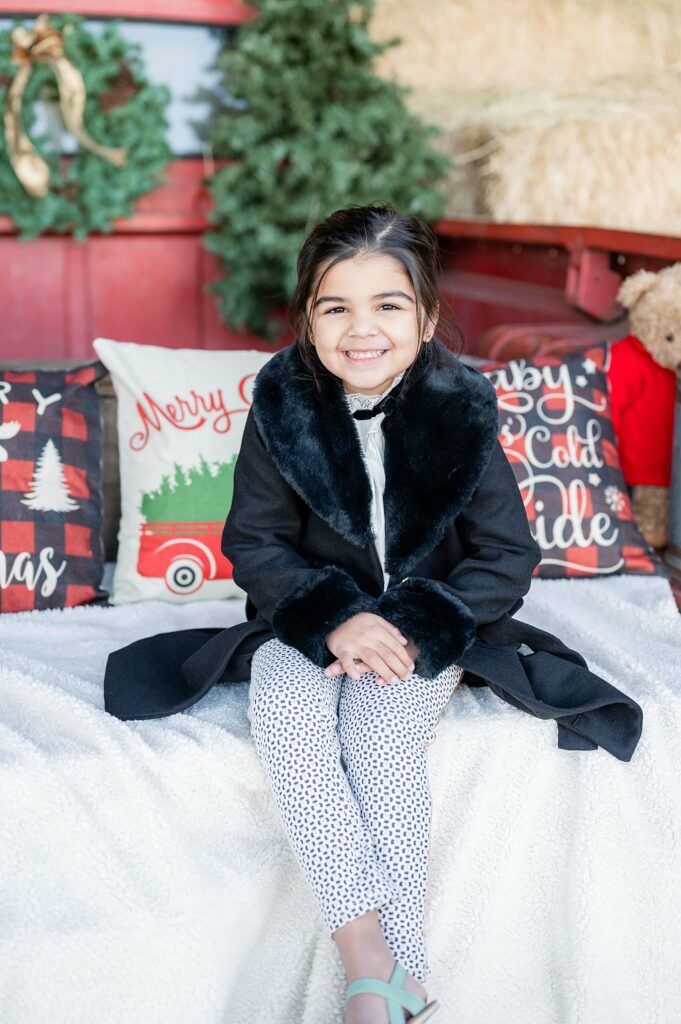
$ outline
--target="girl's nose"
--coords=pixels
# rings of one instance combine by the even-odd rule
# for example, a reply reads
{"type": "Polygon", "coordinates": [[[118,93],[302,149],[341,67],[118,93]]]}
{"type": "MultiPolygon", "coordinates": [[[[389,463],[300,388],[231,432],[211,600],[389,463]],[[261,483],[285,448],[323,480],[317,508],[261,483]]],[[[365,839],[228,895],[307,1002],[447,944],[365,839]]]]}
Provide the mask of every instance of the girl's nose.
{"type": "Polygon", "coordinates": [[[370,325],[354,324],[349,331],[349,336],[361,339],[375,337],[378,332],[374,326],[370,325]]]}

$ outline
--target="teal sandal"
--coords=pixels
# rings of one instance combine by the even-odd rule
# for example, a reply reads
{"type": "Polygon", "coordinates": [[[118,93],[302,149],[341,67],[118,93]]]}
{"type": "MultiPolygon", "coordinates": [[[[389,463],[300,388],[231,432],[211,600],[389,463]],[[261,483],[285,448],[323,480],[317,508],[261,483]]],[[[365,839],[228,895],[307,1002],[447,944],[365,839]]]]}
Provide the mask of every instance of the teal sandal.
{"type": "Polygon", "coordinates": [[[385,998],[388,1005],[389,1024],[425,1024],[440,1007],[436,1000],[427,1004],[416,994],[408,991],[402,985],[408,973],[403,965],[396,960],[394,969],[388,982],[372,977],[358,978],[349,983],[346,990],[346,1004],[352,996],[362,993],[376,994],[385,998]],[[404,1013],[404,1008],[414,1015],[408,1021],[404,1013]]]}

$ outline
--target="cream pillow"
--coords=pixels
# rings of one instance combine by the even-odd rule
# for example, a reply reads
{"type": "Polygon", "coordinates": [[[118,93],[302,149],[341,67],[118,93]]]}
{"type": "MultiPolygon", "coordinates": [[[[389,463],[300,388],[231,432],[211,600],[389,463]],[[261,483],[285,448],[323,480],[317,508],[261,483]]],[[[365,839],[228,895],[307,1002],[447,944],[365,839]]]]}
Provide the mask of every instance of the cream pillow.
{"type": "Polygon", "coordinates": [[[251,399],[254,376],[274,353],[255,350],[219,350],[177,349],[97,338],[92,344],[99,358],[110,372],[117,400],[117,427],[121,488],[121,517],[118,535],[118,556],[113,576],[113,605],[155,598],[175,602],[244,596],[233,580],[231,563],[220,551],[222,529],[231,506],[234,468],[251,399]]]}

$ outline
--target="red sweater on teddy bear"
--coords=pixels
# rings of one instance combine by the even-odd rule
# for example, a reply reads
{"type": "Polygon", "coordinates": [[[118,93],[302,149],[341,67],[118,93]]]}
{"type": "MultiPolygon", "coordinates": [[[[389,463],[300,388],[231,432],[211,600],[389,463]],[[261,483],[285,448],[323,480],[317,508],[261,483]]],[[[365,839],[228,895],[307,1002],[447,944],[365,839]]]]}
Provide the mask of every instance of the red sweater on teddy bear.
{"type": "Polygon", "coordinates": [[[613,422],[623,474],[628,486],[644,485],[671,486],[671,477],[676,376],[672,370],[660,366],[637,337],[630,335],[610,346],[610,365],[607,372],[610,383],[613,422]]]}

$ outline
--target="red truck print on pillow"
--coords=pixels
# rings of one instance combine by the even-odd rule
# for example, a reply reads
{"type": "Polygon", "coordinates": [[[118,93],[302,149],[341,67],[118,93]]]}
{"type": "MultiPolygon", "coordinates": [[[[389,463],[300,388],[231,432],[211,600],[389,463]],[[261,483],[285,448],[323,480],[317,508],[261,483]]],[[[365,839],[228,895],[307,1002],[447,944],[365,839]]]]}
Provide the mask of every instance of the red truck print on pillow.
{"type": "Polygon", "coordinates": [[[235,455],[230,463],[214,463],[210,466],[201,455],[199,466],[184,468],[175,462],[173,479],[164,474],[158,490],[143,493],[140,508],[143,520],[140,527],[137,570],[140,575],[164,580],[167,589],[175,595],[188,596],[196,594],[207,580],[232,579],[232,564],[220,551],[222,530],[232,501],[235,455]]]}

